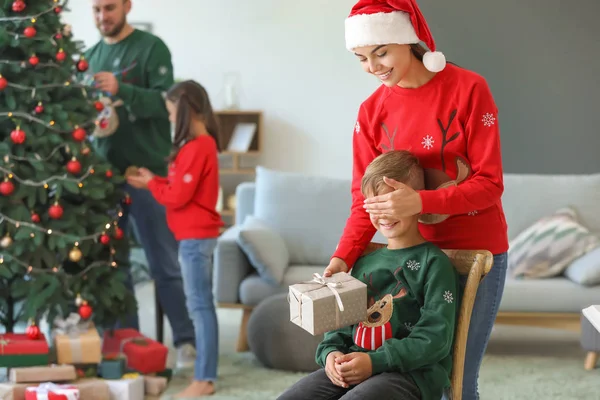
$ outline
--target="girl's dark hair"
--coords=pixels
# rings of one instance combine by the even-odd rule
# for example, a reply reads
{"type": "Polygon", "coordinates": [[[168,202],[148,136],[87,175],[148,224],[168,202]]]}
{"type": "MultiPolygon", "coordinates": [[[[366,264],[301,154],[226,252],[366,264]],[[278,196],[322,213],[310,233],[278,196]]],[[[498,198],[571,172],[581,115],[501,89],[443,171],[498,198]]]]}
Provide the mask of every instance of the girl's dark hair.
{"type": "Polygon", "coordinates": [[[219,152],[220,151],[219,132],[219,125],[216,117],[213,112],[212,106],[207,92],[203,86],[192,80],[186,80],[173,85],[166,94],[166,99],[177,105],[177,115],[175,125],[175,133],[173,141],[173,148],[168,158],[168,161],[173,161],[177,155],[180,149],[186,142],[192,138],[191,125],[192,118],[199,118],[204,123],[209,134],[215,141],[219,152]]]}

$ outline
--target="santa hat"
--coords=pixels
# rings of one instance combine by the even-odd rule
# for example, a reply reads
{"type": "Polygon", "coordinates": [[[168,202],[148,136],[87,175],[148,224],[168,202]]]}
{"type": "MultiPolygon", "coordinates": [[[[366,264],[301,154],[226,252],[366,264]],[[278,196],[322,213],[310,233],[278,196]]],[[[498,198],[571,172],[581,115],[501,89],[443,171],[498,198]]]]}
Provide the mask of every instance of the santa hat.
{"type": "Polygon", "coordinates": [[[434,40],[423,16],[415,0],[358,0],[345,22],[345,33],[346,47],[350,51],[358,47],[388,44],[415,44],[421,41],[425,43],[430,50],[423,56],[423,62],[426,68],[433,72],[438,72],[444,69],[446,62],[445,56],[440,52],[436,51],[434,40]]]}

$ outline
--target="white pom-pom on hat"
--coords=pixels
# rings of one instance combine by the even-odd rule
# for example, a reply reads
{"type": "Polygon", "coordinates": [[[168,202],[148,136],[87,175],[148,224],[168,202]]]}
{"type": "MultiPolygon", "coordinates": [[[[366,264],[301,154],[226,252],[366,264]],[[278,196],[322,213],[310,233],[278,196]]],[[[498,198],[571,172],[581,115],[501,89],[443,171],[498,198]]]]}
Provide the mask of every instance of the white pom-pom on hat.
{"type": "Polygon", "coordinates": [[[429,51],[423,55],[423,64],[429,71],[434,72],[440,72],[445,68],[446,64],[446,59],[443,53],[438,51],[433,52],[429,51]]]}

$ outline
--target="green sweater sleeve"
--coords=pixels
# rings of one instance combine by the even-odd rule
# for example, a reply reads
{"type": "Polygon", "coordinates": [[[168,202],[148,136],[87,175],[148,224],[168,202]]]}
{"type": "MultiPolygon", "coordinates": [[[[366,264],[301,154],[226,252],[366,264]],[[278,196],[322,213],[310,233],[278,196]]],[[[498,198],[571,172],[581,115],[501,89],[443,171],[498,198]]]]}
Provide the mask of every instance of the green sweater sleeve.
{"type": "Polygon", "coordinates": [[[144,65],[146,74],[146,83],[145,87],[141,87],[126,83],[120,82],[117,96],[121,98],[125,104],[137,118],[168,118],[168,113],[164,101],[163,94],[174,84],[173,70],[171,56],[169,49],[163,42],[158,40],[149,51],[144,65]]]}
{"type": "Polygon", "coordinates": [[[452,349],[458,307],[459,285],[457,273],[451,263],[446,257],[434,256],[428,262],[428,267],[422,276],[424,288],[424,302],[419,320],[413,328],[409,336],[402,339],[389,339],[378,349],[369,353],[373,367],[373,374],[391,371],[407,372],[437,363],[449,355],[452,349]]]}
{"type": "Polygon", "coordinates": [[[352,336],[352,326],[350,326],[326,333],[322,342],[318,346],[316,352],[316,363],[322,367],[325,367],[327,355],[333,351],[339,351],[345,354],[347,354],[353,343],[352,336]]]}

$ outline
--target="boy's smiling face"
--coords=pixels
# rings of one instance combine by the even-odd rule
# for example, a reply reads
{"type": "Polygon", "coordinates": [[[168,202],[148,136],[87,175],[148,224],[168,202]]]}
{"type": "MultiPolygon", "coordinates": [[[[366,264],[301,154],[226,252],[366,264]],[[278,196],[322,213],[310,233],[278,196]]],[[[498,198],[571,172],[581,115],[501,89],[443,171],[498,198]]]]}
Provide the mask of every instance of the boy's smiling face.
{"type": "MultiPolygon", "coordinates": [[[[412,217],[397,219],[385,216],[383,217],[370,215],[370,219],[374,227],[385,237],[389,240],[404,238],[407,234],[412,235],[414,234],[414,229],[416,222],[416,218],[412,217]]],[[[386,194],[392,192],[394,189],[384,184],[381,189],[376,193],[368,193],[366,198],[386,194]]]]}

